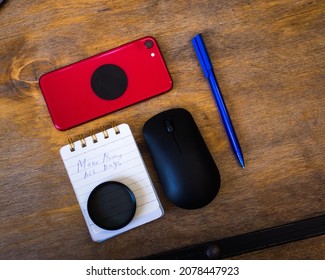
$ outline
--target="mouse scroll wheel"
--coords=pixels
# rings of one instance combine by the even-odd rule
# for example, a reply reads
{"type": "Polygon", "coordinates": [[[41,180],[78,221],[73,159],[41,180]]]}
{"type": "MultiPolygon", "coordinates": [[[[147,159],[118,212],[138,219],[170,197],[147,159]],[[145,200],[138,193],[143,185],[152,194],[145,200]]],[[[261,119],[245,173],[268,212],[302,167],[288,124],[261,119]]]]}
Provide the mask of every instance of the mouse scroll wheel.
{"type": "Polygon", "coordinates": [[[165,126],[168,133],[169,132],[170,133],[174,131],[173,125],[172,125],[171,121],[167,120],[165,120],[164,123],[165,126]]]}

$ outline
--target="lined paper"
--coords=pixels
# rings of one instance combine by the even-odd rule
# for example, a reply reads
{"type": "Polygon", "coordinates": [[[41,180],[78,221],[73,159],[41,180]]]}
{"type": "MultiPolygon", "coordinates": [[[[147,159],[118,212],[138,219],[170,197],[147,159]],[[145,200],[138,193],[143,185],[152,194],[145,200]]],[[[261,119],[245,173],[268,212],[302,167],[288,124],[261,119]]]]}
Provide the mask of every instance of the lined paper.
{"type": "Polygon", "coordinates": [[[70,145],[63,146],[60,151],[66,169],[92,238],[95,241],[100,242],[126,231],[149,222],[162,216],[163,210],[156,192],[142,158],[129,126],[121,123],[118,127],[119,132],[118,135],[113,127],[103,132],[88,137],[84,139],[86,146],[82,148],[82,142],[78,141],[74,142],[75,150],[71,152],[70,145]],[[125,227],[121,229],[112,231],[106,230],[99,227],[92,222],[87,211],[87,204],[88,198],[92,190],[100,184],[109,181],[117,181],[122,183],[129,187],[135,195],[137,207],[135,215],[132,221],[125,227]],[[98,142],[93,142],[95,138],[98,142]]]}

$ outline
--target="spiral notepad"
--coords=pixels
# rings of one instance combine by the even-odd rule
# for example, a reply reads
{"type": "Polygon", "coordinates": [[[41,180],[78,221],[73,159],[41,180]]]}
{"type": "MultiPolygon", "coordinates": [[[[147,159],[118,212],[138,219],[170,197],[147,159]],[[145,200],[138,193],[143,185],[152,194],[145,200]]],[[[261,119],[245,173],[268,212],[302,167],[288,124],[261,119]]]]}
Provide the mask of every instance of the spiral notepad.
{"type": "Polygon", "coordinates": [[[129,126],[126,124],[121,124],[84,138],[80,137],[80,140],[74,142],[70,140],[68,145],[62,146],[60,153],[83,214],[85,220],[91,236],[94,241],[100,242],[124,232],[159,218],[164,214],[164,212],[140,153],[129,126]],[[136,211],[132,220],[123,228],[116,230],[106,230],[97,226],[91,219],[87,210],[87,202],[90,194],[95,187],[107,181],[116,181],[125,184],[134,194],[136,201],[136,211]]]}

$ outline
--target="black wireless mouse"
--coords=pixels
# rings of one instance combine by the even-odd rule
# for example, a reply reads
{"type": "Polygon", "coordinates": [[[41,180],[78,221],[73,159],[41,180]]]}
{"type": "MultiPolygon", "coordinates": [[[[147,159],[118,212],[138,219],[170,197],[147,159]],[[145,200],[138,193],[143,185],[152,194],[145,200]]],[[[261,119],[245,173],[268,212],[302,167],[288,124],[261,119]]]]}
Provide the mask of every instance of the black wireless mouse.
{"type": "Polygon", "coordinates": [[[191,114],[186,109],[178,108],[162,112],[156,115],[147,121],[143,128],[144,137],[150,152],[165,194],[170,201],[181,208],[190,209],[195,209],[203,207],[212,201],[218,193],[220,186],[220,175],[217,167],[195,122],[191,114]]]}

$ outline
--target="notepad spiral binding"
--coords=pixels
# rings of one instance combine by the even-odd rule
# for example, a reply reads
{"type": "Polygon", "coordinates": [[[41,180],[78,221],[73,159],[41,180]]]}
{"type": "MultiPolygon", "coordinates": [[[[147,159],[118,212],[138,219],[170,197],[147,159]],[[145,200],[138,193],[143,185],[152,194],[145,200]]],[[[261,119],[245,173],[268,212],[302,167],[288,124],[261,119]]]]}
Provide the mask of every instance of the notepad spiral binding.
{"type": "MultiPolygon", "coordinates": [[[[86,137],[91,136],[93,144],[98,142],[98,139],[96,135],[98,133],[103,133],[105,139],[109,138],[109,135],[107,130],[108,129],[103,126],[102,126],[99,131],[99,132],[94,131],[96,130],[90,130],[88,135],[85,137],[81,134],[78,136],[78,140],[76,141],[80,141],[81,145],[82,148],[88,147],[85,139],[86,137]]],[[[70,151],[73,152],[76,150],[75,143],[74,145],[75,141],[71,138],[68,138],[68,143],[70,147],[70,151]]],[[[112,122],[111,125],[112,128],[114,128],[115,135],[120,133],[120,131],[118,127],[115,122],[112,122]]]]}

